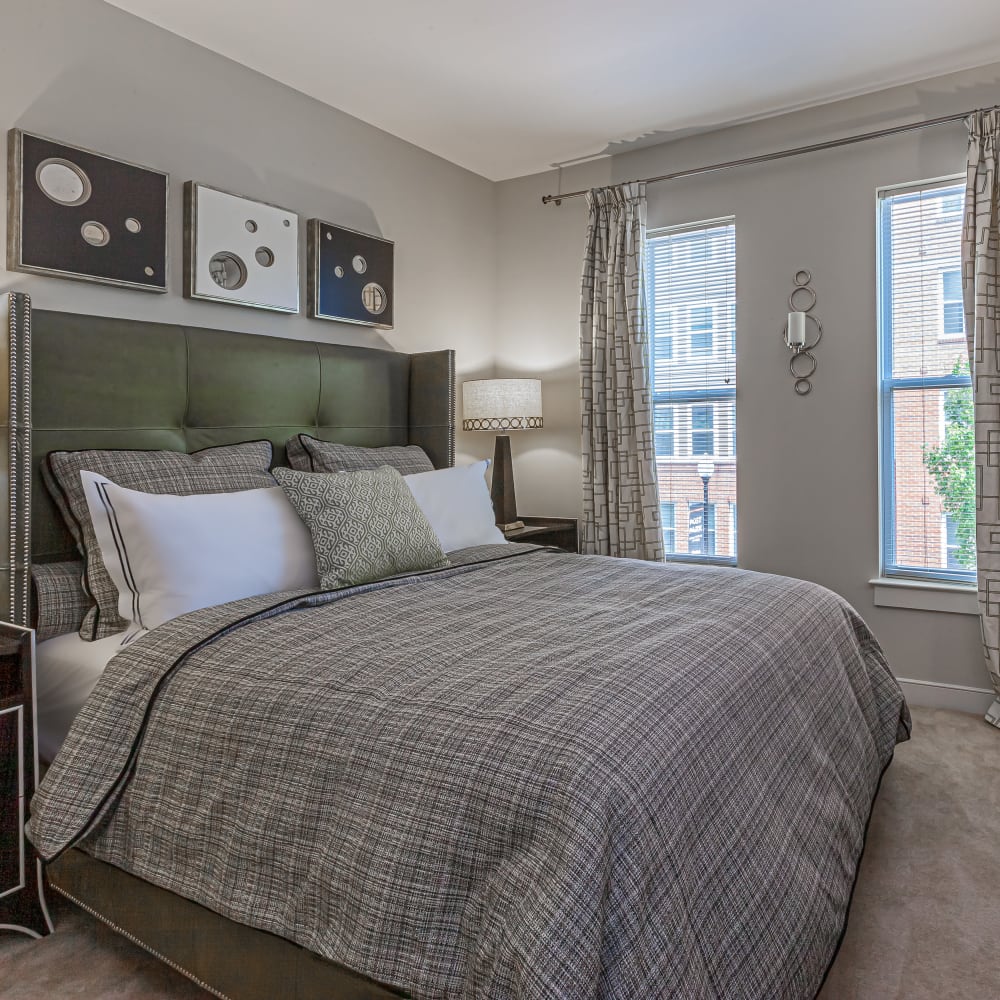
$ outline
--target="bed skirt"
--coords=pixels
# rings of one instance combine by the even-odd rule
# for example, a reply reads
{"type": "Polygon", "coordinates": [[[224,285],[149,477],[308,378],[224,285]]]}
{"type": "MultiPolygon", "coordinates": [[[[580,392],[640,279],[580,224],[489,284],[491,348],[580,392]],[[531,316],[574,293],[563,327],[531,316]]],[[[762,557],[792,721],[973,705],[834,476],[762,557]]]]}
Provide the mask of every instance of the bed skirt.
{"type": "Polygon", "coordinates": [[[45,868],[49,887],[222,1000],[331,1000],[396,1000],[406,996],[312,953],[284,938],[239,924],[174,893],[161,888],[74,848],[69,850],[45,868]]]}

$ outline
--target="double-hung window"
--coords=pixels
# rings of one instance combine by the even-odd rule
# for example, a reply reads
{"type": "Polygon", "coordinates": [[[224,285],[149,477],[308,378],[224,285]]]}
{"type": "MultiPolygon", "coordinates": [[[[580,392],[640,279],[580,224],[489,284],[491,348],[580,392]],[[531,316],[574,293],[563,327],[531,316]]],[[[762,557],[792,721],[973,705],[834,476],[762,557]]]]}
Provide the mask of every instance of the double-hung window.
{"type": "Polygon", "coordinates": [[[967,351],[964,336],[961,281],[961,203],[965,183],[956,179],[880,190],[878,198],[878,291],[879,305],[881,556],[883,575],[972,583],[975,578],[975,476],[973,408],[967,351]]]}
{"type": "Polygon", "coordinates": [[[647,277],[657,470],[665,548],[670,558],[736,563],[736,505],[735,222],[730,218],[650,231],[647,238],[647,277]]]}

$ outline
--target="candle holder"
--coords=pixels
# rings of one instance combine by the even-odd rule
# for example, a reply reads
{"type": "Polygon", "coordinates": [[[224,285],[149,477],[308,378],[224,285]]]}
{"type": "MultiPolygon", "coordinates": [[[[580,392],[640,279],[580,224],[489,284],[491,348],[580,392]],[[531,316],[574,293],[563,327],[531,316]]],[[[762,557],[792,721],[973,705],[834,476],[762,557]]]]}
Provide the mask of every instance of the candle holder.
{"type": "Polygon", "coordinates": [[[821,322],[810,313],[816,304],[817,296],[810,284],[812,279],[809,270],[801,269],[795,273],[793,280],[795,287],[788,298],[789,314],[782,331],[783,342],[792,353],[789,363],[789,370],[795,379],[794,388],[798,395],[807,395],[812,389],[811,379],[817,368],[817,361],[812,352],[821,341],[823,333],[821,322]],[[815,339],[809,343],[806,320],[815,325],[815,339]],[[807,296],[808,306],[803,303],[802,296],[807,296]]]}

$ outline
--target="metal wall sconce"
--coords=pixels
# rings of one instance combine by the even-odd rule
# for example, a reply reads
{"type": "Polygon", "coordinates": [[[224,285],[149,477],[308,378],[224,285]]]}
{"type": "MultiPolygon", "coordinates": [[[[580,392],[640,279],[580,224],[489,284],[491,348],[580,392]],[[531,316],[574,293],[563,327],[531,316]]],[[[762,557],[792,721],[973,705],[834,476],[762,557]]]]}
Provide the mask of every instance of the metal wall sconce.
{"type": "Polygon", "coordinates": [[[811,274],[808,270],[802,269],[795,273],[794,280],[795,287],[788,298],[789,314],[782,333],[785,346],[793,352],[789,362],[789,369],[795,380],[794,386],[796,394],[807,395],[812,389],[811,378],[817,369],[817,361],[812,352],[821,341],[823,332],[821,322],[810,313],[817,301],[816,293],[810,286],[811,274]],[[807,329],[807,320],[815,325],[815,339],[810,342],[807,329]]]}

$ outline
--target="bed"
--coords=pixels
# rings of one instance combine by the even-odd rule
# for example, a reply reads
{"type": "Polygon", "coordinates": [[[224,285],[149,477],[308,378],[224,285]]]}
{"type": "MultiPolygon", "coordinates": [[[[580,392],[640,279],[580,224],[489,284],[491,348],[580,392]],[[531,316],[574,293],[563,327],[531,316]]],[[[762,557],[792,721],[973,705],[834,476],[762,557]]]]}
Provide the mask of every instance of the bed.
{"type": "MultiPolygon", "coordinates": [[[[737,570],[650,565],[519,545],[485,545],[449,553],[450,564],[355,587],[261,595],[168,620],[112,659],[84,706],[32,805],[32,831],[53,886],[222,997],[386,997],[813,997],[838,947],[875,794],[896,742],[909,734],[905,704],[876,641],[853,610],[832,593],[811,584],[737,570]]],[[[39,311],[35,320],[34,449],[145,448],[184,452],[264,437],[277,447],[298,432],[364,446],[420,444],[439,468],[454,463],[452,354],[406,355],[39,311]]],[[[65,560],[73,547],[41,484],[33,500],[35,559],[65,560]]]]}

